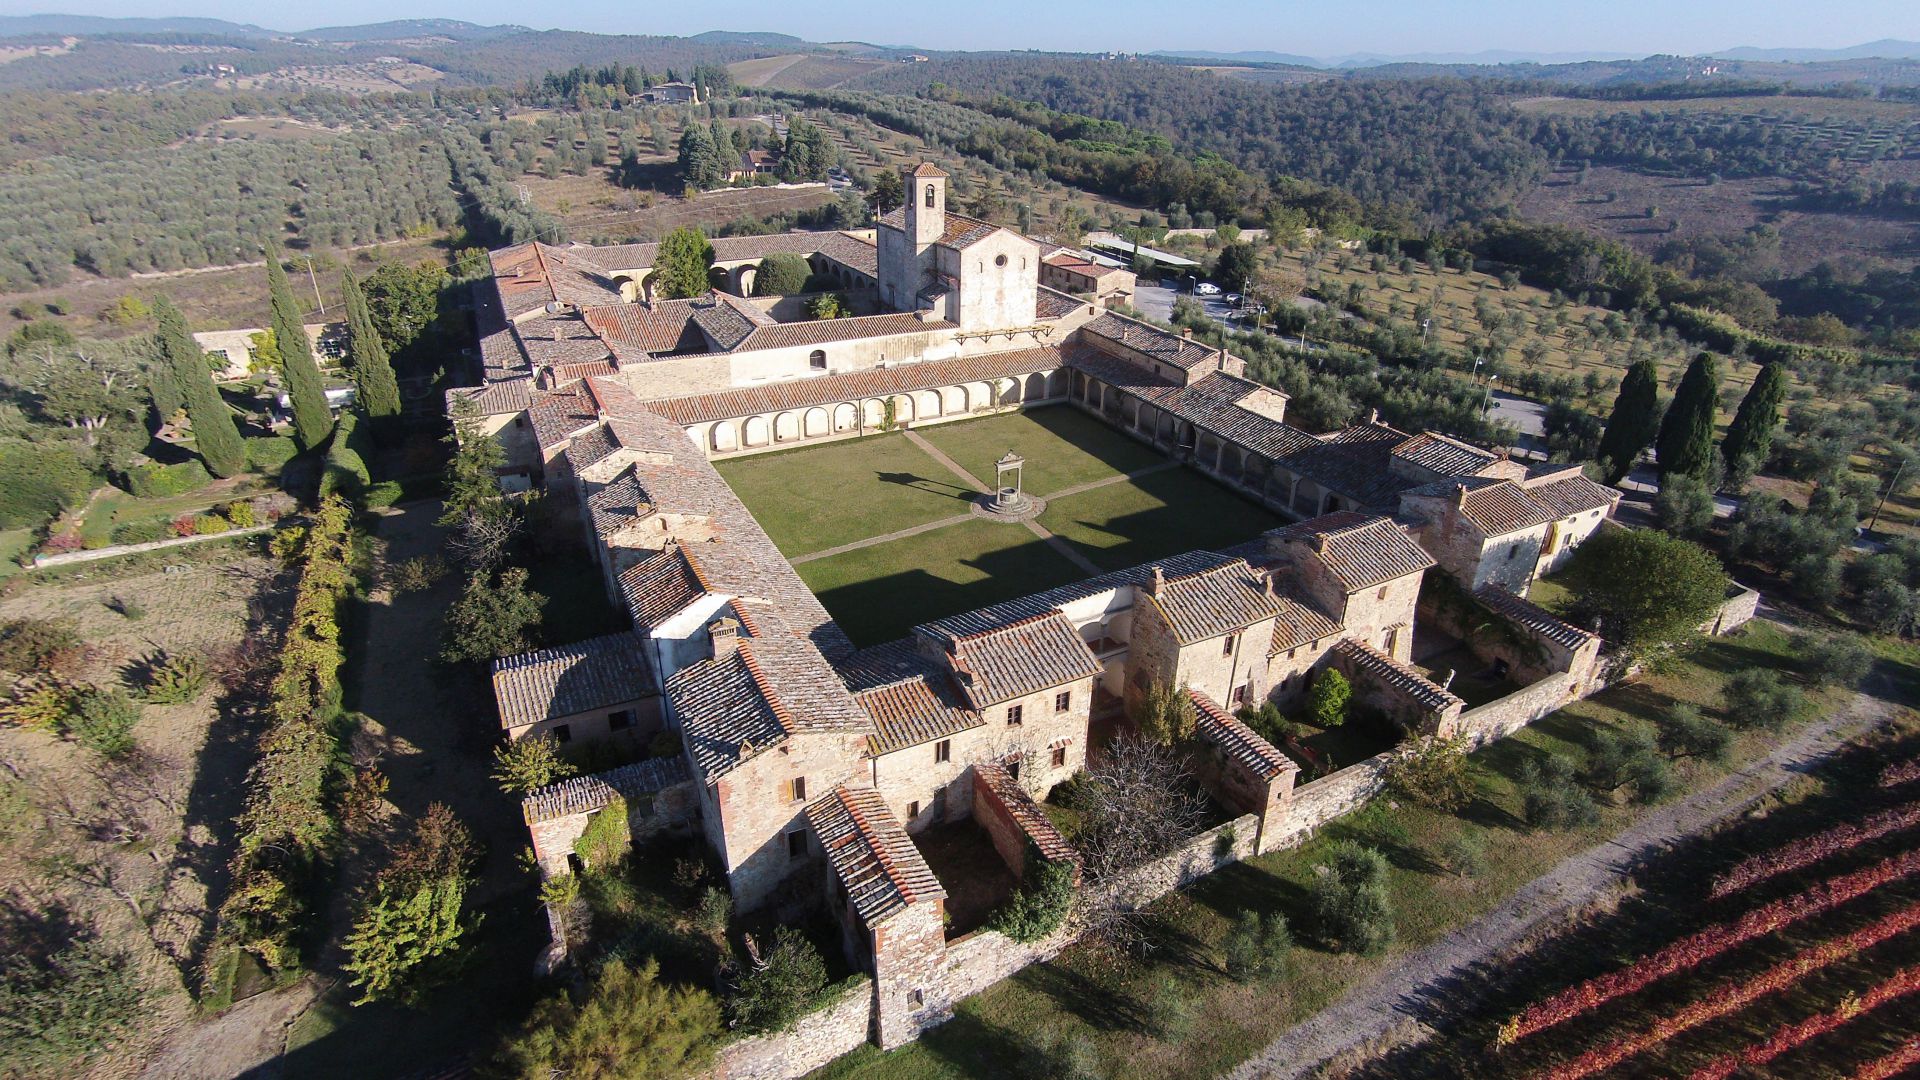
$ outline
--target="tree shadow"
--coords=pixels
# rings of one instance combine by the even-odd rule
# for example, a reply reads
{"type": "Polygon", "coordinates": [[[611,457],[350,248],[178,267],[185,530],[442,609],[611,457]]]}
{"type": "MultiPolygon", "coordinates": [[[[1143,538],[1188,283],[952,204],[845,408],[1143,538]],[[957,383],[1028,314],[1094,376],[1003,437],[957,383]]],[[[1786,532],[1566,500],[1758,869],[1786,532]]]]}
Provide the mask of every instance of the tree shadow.
{"type": "Polygon", "coordinates": [[[877,472],[875,477],[883,482],[960,500],[970,502],[978,492],[959,485],[940,481],[905,472],[877,472]]]}
{"type": "Polygon", "coordinates": [[[1061,963],[1053,962],[1029,966],[1013,978],[1017,981],[1051,998],[1063,1009],[1099,1031],[1145,1031],[1152,1020],[1151,1011],[1145,1005],[1115,986],[1097,981],[1061,963]]]}

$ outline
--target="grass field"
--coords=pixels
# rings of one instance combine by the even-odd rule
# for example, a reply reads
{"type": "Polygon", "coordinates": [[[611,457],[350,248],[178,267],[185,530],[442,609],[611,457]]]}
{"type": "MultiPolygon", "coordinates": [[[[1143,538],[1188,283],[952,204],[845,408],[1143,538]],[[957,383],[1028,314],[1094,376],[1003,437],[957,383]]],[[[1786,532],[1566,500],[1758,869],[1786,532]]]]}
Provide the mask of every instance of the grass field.
{"type": "MultiPolygon", "coordinates": [[[[1012,598],[1086,576],[1088,572],[1028,528],[968,517],[974,487],[903,433],[719,462],[718,469],[847,633],[863,647],[902,636],[916,623],[1012,598]],[[881,539],[902,530],[943,522],[911,536],[881,539]]],[[[937,426],[914,432],[986,486],[993,480],[993,465],[1010,447],[1027,458],[1025,489],[1039,496],[1091,484],[1100,486],[1052,500],[1037,522],[1100,569],[1117,569],[1178,552],[1242,542],[1280,524],[1278,518],[1073,409],[1053,407],[937,426]]]]}
{"type": "MultiPolygon", "coordinates": [[[[1166,1078],[1216,1076],[1259,1050],[1277,1034],[1333,1002],[1407,952],[1421,948],[1488,910],[1566,856],[1613,835],[1646,812],[1645,808],[1603,802],[1600,820],[1590,827],[1563,831],[1529,829],[1522,820],[1515,780],[1525,762],[1551,754],[1583,762],[1591,729],[1662,715],[1677,700],[1713,709],[1726,674],[1744,665],[1792,667],[1787,636],[1771,626],[1757,625],[1743,638],[1712,642],[1680,669],[1581,701],[1470,758],[1480,794],[1467,809],[1452,815],[1386,799],[1330,824],[1304,846],[1235,864],[1153,905],[1155,948],[1144,962],[1121,962],[1089,948],[1071,948],[1054,962],[1036,965],[962,1003],[954,1020],[891,1054],[863,1048],[817,1074],[832,1080],[1067,1075],[1062,1063],[1070,1060],[1088,1075],[1166,1078]],[[1313,940],[1306,909],[1306,892],[1330,840],[1357,840],[1385,853],[1391,866],[1388,884],[1396,919],[1397,943],[1380,957],[1328,952],[1313,940]],[[1297,938],[1284,975],[1270,982],[1232,980],[1225,972],[1223,944],[1235,919],[1245,910],[1286,914],[1297,938]],[[1454,873],[1442,863],[1449,840],[1481,843],[1484,861],[1476,874],[1454,873]]],[[[1770,750],[1780,735],[1752,731],[1739,733],[1727,764],[1682,763],[1683,789],[1700,790],[1770,750]]],[[[1831,690],[1814,697],[1819,709],[1834,708],[1841,695],[1831,690]]]]}

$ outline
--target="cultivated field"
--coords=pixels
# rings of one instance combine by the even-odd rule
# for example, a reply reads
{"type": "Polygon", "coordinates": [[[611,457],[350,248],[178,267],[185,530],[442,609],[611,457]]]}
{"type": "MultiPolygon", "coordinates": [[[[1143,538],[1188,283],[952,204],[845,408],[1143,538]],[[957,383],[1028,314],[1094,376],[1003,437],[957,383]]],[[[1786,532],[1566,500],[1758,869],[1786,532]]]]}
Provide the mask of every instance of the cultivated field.
{"type": "Polygon", "coordinates": [[[1280,524],[1272,515],[1072,409],[1054,407],[945,425],[718,463],[721,472],[857,645],[872,645],[903,635],[915,624],[1090,576],[1092,571],[1118,569],[1180,552],[1241,542],[1280,524]],[[1024,490],[1048,501],[1036,532],[1023,526],[978,520],[967,508],[975,493],[993,481],[993,463],[1011,448],[1029,461],[1024,490]],[[957,474],[919,444],[917,436],[966,472],[957,474]]]}

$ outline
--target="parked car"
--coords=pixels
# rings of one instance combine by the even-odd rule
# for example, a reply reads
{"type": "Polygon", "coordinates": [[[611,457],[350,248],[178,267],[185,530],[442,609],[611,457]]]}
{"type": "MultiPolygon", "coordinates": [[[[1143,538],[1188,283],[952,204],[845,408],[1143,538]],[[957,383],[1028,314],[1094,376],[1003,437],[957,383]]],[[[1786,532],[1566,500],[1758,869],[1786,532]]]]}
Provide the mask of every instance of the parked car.
{"type": "Polygon", "coordinates": [[[1210,282],[1201,282],[1196,285],[1194,290],[1197,295],[1210,296],[1215,296],[1220,295],[1221,291],[1220,287],[1210,282]]]}
{"type": "Polygon", "coordinates": [[[1240,293],[1228,293],[1223,298],[1224,302],[1230,305],[1237,305],[1241,303],[1243,298],[1240,293]]]}

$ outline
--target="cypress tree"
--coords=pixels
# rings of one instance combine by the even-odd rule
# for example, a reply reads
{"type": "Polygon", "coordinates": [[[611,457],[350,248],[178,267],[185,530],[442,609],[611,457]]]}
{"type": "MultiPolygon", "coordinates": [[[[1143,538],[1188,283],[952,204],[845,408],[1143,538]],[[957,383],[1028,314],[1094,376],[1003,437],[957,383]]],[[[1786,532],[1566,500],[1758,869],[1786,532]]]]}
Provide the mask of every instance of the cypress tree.
{"type": "Polygon", "coordinates": [[[357,403],[379,430],[387,428],[400,412],[401,404],[396,380],[384,343],[372,321],[366,298],[358,282],[350,272],[342,275],[347,314],[351,370],[357,389],[357,403]]]}
{"type": "Polygon", "coordinates": [[[220,396],[200,350],[188,334],[183,316],[168,298],[162,296],[155,305],[161,347],[174,382],[184,399],[191,423],[196,448],[209,473],[222,479],[236,475],[245,470],[245,447],[228,408],[220,396]]]}
{"type": "Polygon", "coordinates": [[[1660,424],[1658,369],[1652,360],[1641,360],[1632,365],[1624,378],[1598,448],[1598,456],[1607,469],[1606,482],[1617,485],[1631,470],[1634,461],[1653,441],[1660,424]]]}
{"type": "Polygon", "coordinates": [[[156,338],[156,348],[159,355],[146,366],[147,387],[150,401],[157,423],[165,424],[186,405],[180,385],[164,341],[156,338]]]}
{"type": "Polygon", "coordinates": [[[299,309],[295,304],[277,247],[269,247],[267,257],[271,310],[271,324],[283,362],[287,389],[291,402],[296,441],[304,452],[321,446],[332,433],[333,422],[320,373],[312,354],[299,309]]]}
{"type": "Polygon", "coordinates": [[[1703,475],[1712,464],[1714,424],[1720,375],[1718,365],[1710,354],[1702,351],[1690,364],[1662,421],[1656,443],[1659,468],[1663,477],[1671,475],[1703,475]]]}
{"type": "Polygon", "coordinates": [[[1767,459],[1787,387],[1784,374],[1776,364],[1767,364],[1761,368],[1753,384],[1742,400],[1720,449],[1729,475],[1747,477],[1767,459]]]}

